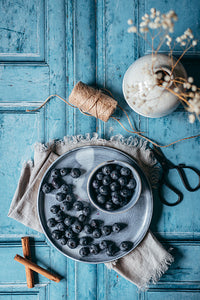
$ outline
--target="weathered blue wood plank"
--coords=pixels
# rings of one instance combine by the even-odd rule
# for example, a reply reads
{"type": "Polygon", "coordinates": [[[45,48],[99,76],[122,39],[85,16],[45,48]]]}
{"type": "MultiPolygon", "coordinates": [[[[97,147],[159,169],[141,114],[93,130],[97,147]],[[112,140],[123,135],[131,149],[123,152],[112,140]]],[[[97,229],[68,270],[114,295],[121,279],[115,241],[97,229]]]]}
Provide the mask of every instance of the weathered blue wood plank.
{"type": "Polygon", "coordinates": [[[0,38],[1,42],[0,47],[0,61],[16,61],[44,61],[45,57],[45,18],[44,5],[45,1],[40,0],[28,1],[19,0],[15,1],[0,1],[0,38]]]}
{"type": "MultiPolygon", "coordinates": [[[[50,85],[49,94],[59,94],[60,96],[65,98],[66,84],[66,80],[65,76],[66,72],[65,57],[65,1],[61,0],[55,2],[51,0],[47,4],[47,8],[48,22],[47,26],[48,40],[47,45],[48,57],[47,61],[49,66],[50,78],[50,85]]],[[[49,103],[46,108],[46,130],[45,128],[46,142],[50,139],[58,138],[62,138],[65,133],[66,119],[65,108],[65,104],[57,98],[49,103]]]]}

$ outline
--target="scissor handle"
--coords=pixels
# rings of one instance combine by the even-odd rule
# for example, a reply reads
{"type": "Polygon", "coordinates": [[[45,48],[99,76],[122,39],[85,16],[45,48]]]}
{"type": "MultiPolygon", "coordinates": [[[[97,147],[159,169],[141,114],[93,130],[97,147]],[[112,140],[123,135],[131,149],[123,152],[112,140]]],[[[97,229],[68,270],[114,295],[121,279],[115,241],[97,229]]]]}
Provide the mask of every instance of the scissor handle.
{"type": "Polygon", "coordinates": [[[158,190],[159,195],[160,199],[160,201],[164,204],[168,206],[175,206],[180,203],[183,199],[183,194],[175,187],[169,182],[168,181],[166,177],[165,178],[165,174],[163,174],[161,179],[160,182],[158,190]],[[178,197],[177,201],[170,203],[172,202],[167,202],[163,196],[162,191],[162,189],[164,185],[165,185],[177,195],[178,197]]]}
{"type": "Polygon", "coordinates": [[[195,168],[190,166],[185,166],[184,164],[180,164],[177,166],[175,166],[185,187],[188,191],[193,192],[199,189],[200,187],[200,172],[199,170],[195,168]],[[190,169],[197,174],[199,178],[199,182],[197,186],[193,188],[191,186],[189,183],[189,182],[185,173],[184,169],[190,169]]]}

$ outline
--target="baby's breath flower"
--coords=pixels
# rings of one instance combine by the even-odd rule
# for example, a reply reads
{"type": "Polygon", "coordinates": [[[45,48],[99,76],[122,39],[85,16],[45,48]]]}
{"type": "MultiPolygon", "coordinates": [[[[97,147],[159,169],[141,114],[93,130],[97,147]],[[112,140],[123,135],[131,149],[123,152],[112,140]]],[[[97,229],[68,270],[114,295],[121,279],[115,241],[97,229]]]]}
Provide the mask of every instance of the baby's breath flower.
{"type": "Polygon", "coordinates": [[[136,26],[132,26],[128,28],[128,33],[136,33],[137,31],[137,27],[136,26]]]}
{"type": "Polygon", "coordinates": [[[133,24],[133,20],[131,19],[130,19],[127,21],[128,25],[132,25],[133,24]]]}
{"type": "Polygon", "coordinates": [[[174,90],[175,93],[178,93],[180,91],[178,87],[175,87],[174,90]]]}
{"type": "Polygon", "coordinates": [[[176,42],[180,43],[181,41],[181,37],[177,37],[176,40],[176,42]]]}
{"type": "Polygon", "coordinates": [[[181,43],[181,46],[185,46],[186,44],[185,40],[184,42],[183,40],[181,43]]]}
{"type": "Polygon", "coordinates": [[[192,41],[192,46],[196,46],[197,45],[197,41],[195,40],[192,41]]]}
{"type": "Polygon", "coordinates": [[[167,87],[168,86],[168,82],[164,81],[163,81],[162,85],[163,87],[167,87]]]}
{"type": "Polygon", "coordinates": [[[151,8],[150,11],[153,15],[154,14],[156,13],[156,9],[155,8],[151,8]]]}
{"type": "Polygon", "coordinates": [[[188,77],[188,81],[189,83],[193,83],[194,80],[193,77],[188,77]]]}
{"type": "Polygon", "coordinates": [[[161,80],[159,79],[161,79],[163,75],[162,76],[162,72],[158,72],[157,74],[156,72],[157,79],[161,80]]]}
{"type": "Polygon", "coordinates": [[[196,92],[197,91],[197,87],[194,85],[193,84],[191,88],[193,92],[196,92]]]}
{"type": "Polygon", "coordinates": [[[164,78],[164,79],[166,82],[170,81],[170,76],[168,75],[167,74],[164,78]]]}
{"type": "Polygon", "coordinates": [[[189,114],[189,121],[190,123],[194,123],[195,121],[195,115],[193,114],[189,114]]]}

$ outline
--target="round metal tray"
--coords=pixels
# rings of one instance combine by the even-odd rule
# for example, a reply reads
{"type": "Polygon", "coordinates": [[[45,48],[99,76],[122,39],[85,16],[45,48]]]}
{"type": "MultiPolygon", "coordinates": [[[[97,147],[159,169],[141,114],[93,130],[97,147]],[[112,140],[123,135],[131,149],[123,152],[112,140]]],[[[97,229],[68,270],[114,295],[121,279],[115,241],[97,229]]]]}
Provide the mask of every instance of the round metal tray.
{"type": "MultiPolygon", "coordinates": [[[[41,225],[46,236],[53,246],[66,256],[78,261],[89,263],[103,263],[118,259],[133,250],[143,239],[149,227],[151,221],[153,209],[153,200],[151,186],[145,175],[135,160],[128,155],[121,151],[111,147],[97,146],[84,146],[67,152],[56,160],[45,173],[41,181],[38,194],[38,213],[41,225]],[[89,254],[86,258],[79,255],[80,245],[75,249],[70,249],[67,245],[63,246],[51,237],[51,230],[47,227],[47,220],[54,215],[50,211],[50,207],[54,204],[59,204],[55,198],[55,190],[48,194],[44,194],[41,189],[43,184],[46,182],[50,182],[50,173],[53,168],[65,168],[63,167],[74,168],[76,167],[81,169],[82,174],[79,178],[74,179],[67,175],[62,179],[68,184],[73,184],[73,191],[76,196],[77,200],[89,203],[92,209],[91,218],[103,221],[104,225],[111,225],[117,222],[127,224],[125,228],[118,233],[112,233],[108,236],[103,238],[104,239],[113,241],[118,245],[123,241],[131,241],[133,246],[128,252],[121,251],[117,252],[115,256],[108,256],[105,251],[102,251],[96,255],[89,254]],[[134,206],[124,213],[116,214],[110,214],[96,209],[89,201],[87,193],[87,181],[90,173],[96,166],[105,161],[109,161],[110,160],[120,160],[131,164],[138,172],[141,178],[142,184],[142,190],[140,198],[134,206]]],[[[102,238],[98,239],[94,239],[94,243],[98,243],[102,238]]],[[[78,216],[78,212],[74,213],[69,211],[69,214],[74,214],[78,216]]],[[[85,234],[81,232],[80,236],[84,236],[85,234]]]]}

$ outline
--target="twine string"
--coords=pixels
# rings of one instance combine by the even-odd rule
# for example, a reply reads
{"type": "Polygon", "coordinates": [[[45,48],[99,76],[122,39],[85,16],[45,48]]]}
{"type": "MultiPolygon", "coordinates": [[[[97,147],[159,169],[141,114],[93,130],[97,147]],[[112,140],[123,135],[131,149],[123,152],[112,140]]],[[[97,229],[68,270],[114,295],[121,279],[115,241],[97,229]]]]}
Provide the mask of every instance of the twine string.
{"type": "MultiPolygon", "coordinates": [[[[177,140],[168,144],[164,145],[159,144],[155,142],[151,139],[147,137],[142,134],[144,132],[139,132],[135,130],[127,113],[119,104],[118,106],[126,116],[129,124],[132,130],[127,129],[116,117],[111,116],[110,118],[111,118],[114,120],[126,131],[133,134],[137,134],[139,136],[157,147],[162,148],[166,148],[179,142],[186,140],[192,139],[200,136],[200,134],[195,135],[187,137],[180,139],[177,140]]],[[[94,116],[88,112],[83,111],[82,109],[78,107],[73,105],[68,101],[60,96],[56,94],[53,94],[48,97],[47,98],[38,108],[30,110],[27,109],[26,112],[31,112],[36,111],[42,108],[48,101],[54,97],[57,97],[71,107],[76,108],[78,108],[81,113],[87,116],[94,116]]],[[[94,103],[90,108],[91,111],[95,104],[96,109],[96,116],[98,116],[97,109],[97,102],[99,101],[100,97],[97,97],[96,101],[94,103]]],[[[103,89],[105,90],[113,97],[110,91],[103,89]]],[[[89,98],[86,100],[87,101],[89,98]]]]}

